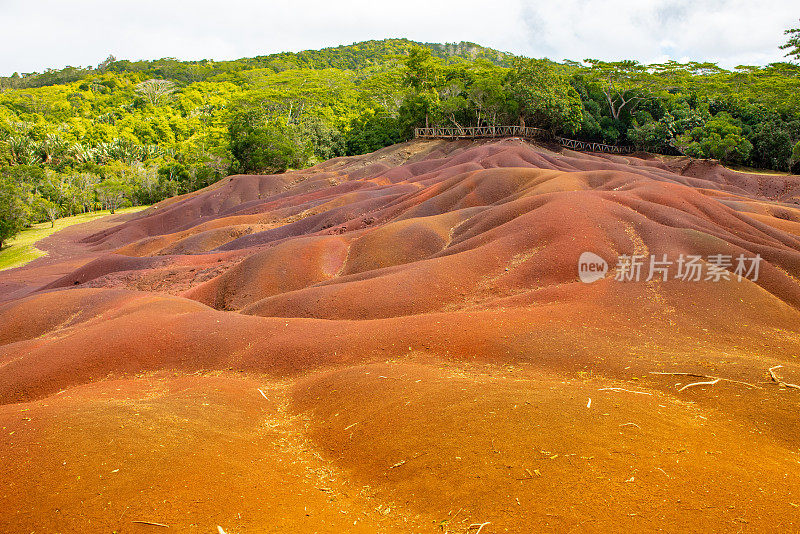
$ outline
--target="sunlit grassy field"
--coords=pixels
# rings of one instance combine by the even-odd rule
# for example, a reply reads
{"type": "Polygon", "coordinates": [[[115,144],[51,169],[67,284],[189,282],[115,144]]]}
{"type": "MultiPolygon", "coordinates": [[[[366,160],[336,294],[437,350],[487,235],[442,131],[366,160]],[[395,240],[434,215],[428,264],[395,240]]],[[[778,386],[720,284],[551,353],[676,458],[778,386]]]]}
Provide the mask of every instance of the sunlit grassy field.
{"type": "MultiPolygon", "coordinates": [[[[55,225],[51,229],[51,222],[37,223],[30,228],[24,230],[13,239],[8,240],[0,252],[0,270],[18,267],[46,254],[34,246],[36,242],[52,234],[69,226],[90,221],[110,215],[110,211],[104,210],[59,219],[55,220],[55,225]]],[[[116,210],[116,214],[132,213],[142,210],[149,206],[138,206],[116,210]]]]}

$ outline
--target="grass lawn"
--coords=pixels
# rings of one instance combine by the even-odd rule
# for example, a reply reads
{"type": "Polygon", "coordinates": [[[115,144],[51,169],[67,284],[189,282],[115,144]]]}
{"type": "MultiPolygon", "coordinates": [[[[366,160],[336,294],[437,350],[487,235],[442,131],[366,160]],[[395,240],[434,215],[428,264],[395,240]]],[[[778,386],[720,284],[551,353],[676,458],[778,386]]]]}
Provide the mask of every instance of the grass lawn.
{"type": "MultiPolygon", "coordinates": [[[[35,224],[30,228],[24,230],[14,238],[7,241],[0,252],[0,270],[22,266],[35,259],[46,254],[34,246],[36,242],[60,230],[72,225],[86,222],[110,215],[110,211],[106,210],[57,219],[53,228],[49,222],[35,224]]],[[[118,209],[115,214],[131,213],[143,210],[149,206],[139,206],[130,208],[118,209]]]]}
{"type": "Polygon", "coordinates": [[[753,174],[773,175],[780,176],[787,176],[791,174],[787,172],[768,169],[762,169],[750,167],[739,165],[728,165],[728,168],[738,172],[753,174]]]}

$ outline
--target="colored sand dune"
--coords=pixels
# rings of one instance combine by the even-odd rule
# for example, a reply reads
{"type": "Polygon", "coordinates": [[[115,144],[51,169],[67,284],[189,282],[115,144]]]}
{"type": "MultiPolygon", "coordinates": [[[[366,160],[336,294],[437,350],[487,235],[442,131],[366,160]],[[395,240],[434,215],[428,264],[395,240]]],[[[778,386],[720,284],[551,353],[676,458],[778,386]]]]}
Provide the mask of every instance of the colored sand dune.
{"type": "Polygon", "coordinates": [[[201,191],[163,202],[145,211],[70,227],[39,243],[50,255],[0,275],[0,435],[3,531],[145,530],[152,521],[188,532],[321,532],[463,532],[488,522],[482,532],[592,531],[794,531],[800,527],[800,388],[800,266],[800,177],[745,173],[690,159],[576,153],[508,139],[489,142],[415,141],[277,176],[231,176],[201,191]],[[621,257],[660,258],[700,257],[705,268],[718,256],[760,258],[758,276],[736,277],[732,264],[719,279],[617,281],[613,272],[621,257]],[[579,281],[578,260],[589,251],[611,266],[607,276],[590,284],[579,281]]]}

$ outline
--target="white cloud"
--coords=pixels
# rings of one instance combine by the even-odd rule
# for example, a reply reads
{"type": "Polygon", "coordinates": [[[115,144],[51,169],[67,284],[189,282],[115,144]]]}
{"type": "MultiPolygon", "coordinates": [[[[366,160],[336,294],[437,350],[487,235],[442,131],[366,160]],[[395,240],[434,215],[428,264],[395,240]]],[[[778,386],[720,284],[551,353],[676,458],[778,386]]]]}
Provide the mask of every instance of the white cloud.
{"type": "Polygon", "coordinates": [[[763,0],[757,3],[743,0],[579,0],[544,1],[497,0],[493,2],[466,0],[409,0],[387,2],[372,0],[274,0],[270,1],[148,0],[0,0],[0,21],[4,30],[0,35],[0,73],[40,71],[48,67],[97,64],[110,53],[122,59],[152,59],[161,57],[230,59],[286,51],[312,49],[386,37],[401,37],[430,42],[470,41],[516,53],[538,57],[581,59],[589,57],[612,59],[633,58],[642,61],[684,58],[717,61],[728,67],[743,63],[762,64],[782,59],[778,45],[784,42],[783,30],[797,23],[798,12],[794,0],[763,0]]]}
{"type": "Polygon", "coordinates": [[[532,2],[524,7],[526,20],[535,20],[547,29],[544,41],[530,40],[532,54],[546,55],[555,59],[582,59],[588,57],[607,59],[633,58],[645,62],[686,57],[698,60],[719,62],[722,66],[731,67],[741,64],[763,64],[783,59],[782,53],[777,47],[785,41],[783,30],[797,23],[798,12],[796,2],[781,0],[763,0],[756,2],[741,0],[644,0],[564,0],[558,3],[532,2]]]}

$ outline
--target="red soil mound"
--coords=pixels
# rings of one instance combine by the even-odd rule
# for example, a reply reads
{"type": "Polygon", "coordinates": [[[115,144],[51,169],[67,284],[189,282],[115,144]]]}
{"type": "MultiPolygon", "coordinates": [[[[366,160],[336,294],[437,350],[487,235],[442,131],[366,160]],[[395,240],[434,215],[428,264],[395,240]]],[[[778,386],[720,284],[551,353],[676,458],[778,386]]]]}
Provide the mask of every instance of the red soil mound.
{"type": "Polygon", "coordinates": [[[231,532],[274,528],[302,531],[465,531],[474,522],[493,532],[646,530],[785,531],[800,529],[797,469],[800,434],[800,361],[800,177],[748,174],[682,158],[630,157],[558,152],[513,139],[496,142],[414,142],[277,176],[232,176],[205,190],[169,200],[117,226],[90,226],[51,236],[52,256],[0,276],[0,422],[5,429],[4,477],[15,490],[4,495],[3,531],[78,530],[92,524],[128,532],[139,518],[206,533],[218,523],[231,532]],[[758,279],[738,279],[731,264],[720,281],[644,280],[624,283],[613,278],[619,256],[702,256],[705,265],[718,255],[762,257],[758,279]],[[587,250],[608,262],[612,274],[589,285],[578,280],[578,258],[587,250]],[[220,502],[206,498],[218,472],[220,502]],[[58,443],[74,444],[58,458],[58,443]]]}
{"type": "Polygon", "coordinates": [[[299,381],[294,390],[295,409],[311,415],[310,434],[328,456],[337,458],[359,483],[374,484],[393,501],[416,502],[421,488],[425,490],[425,511],[445,519],[450,530],[460,532],[471,523],[491,522],[494,532],[567,531],[578,526],[581,531],[602,532],[657,530],[662,527],[701,532],[734,529],[739,523],[757,531],[790,530],[797,524],[791,519],[791,504],[800,497],[800,473],[797,469],[798,453],[780,438],[759,436],[747,441],[761,452],[756,456],[742,446],[741,426],[714,412],[679,400],[670,394],[649,392],[634,387],[631,392],[609,389],[626,385],[591,378],[577,379],[511,367],[482,374],[459,366],[379,365],[349,368],[299,381]],[[459,509],[467,517],[449,519],[459,509]],[[720,515],[708,514],[707,509],[718,510],[720,515]],[[572,514],[580,509],[580,521],[572,514]]]}

